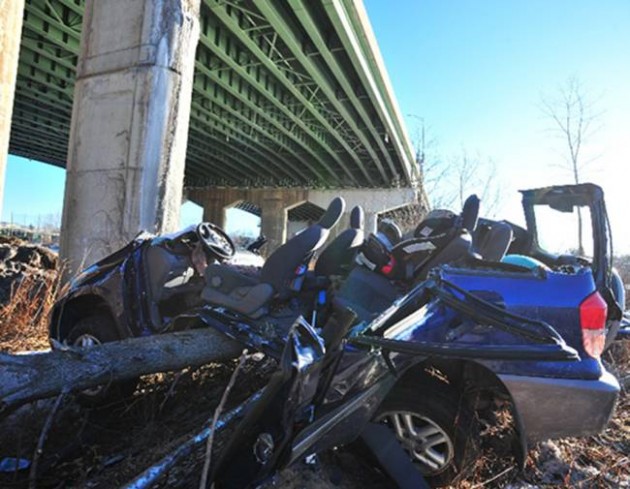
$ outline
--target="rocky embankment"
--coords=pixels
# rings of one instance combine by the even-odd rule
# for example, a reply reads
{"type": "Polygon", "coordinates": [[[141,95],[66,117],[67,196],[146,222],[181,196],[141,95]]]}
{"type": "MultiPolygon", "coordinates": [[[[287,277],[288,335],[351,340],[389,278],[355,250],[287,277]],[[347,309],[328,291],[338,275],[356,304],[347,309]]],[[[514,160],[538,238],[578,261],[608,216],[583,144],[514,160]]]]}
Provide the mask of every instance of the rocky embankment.
{"type": "Polygon", "coordinates": [[[42,287],[49,284],[56,276],[58,265],[58,259],[56,254],[48,249],[37,245],[30,244],[15,238],[0,237],[0,305],[7,305],[19,287],[27,280],[33,281],[36,289],[37,282],[41,283],[42,287]]]}
{"type": "Polygon", "coordinates": [[[47,320],[50,309],[54,303],[58,284],[59,261],[55,253],[46,248],[14,238],[0,237],[0,352],[17,352],[27,350],[48,348],[48,335],[47,320]]]}

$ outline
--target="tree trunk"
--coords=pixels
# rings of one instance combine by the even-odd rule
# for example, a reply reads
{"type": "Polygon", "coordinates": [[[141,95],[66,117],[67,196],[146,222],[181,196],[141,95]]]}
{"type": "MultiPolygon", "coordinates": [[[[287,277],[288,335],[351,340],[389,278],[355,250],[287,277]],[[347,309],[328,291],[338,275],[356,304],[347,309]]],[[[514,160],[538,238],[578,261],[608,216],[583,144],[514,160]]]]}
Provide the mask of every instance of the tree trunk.
{"type": "Polygon", "coordinates": [[[578,205],[577,209],[578,227],[578,255],[582,257],[586,256],[585,255],[585,252],[583,244],[583,223],[581,209],[578,205]]]}
{"type": "Polygon", "coordinates": [[[55,396],[60,393],[80,390],[126,379],[132,379],[144,374],[178,370],[189,366],[196,367],[208,363],[236,358],[242,350],[242,345],[213,329],[207,328],[132,339],[95,346],[87,349],[72,348],[24,355],[0,354],[0,418],[24,404],[39,399],[55,396]]]}

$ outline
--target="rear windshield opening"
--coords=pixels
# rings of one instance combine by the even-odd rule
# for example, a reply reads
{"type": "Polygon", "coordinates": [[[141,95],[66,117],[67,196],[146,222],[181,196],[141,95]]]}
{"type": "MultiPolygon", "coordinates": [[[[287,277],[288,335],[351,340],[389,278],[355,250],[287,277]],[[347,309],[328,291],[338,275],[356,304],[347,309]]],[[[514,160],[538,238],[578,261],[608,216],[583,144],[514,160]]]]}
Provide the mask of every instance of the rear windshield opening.
{"type": "Polygon", "coordinates": [[[541,249],[552,255],[574,255],[592,259],[593,255],[593,233],[590,209],[584,206],[580,207],[574,206],[572,212],[560,212],[545,205],[535,205],[534,209],[536,220],[538,243],[541,249]],[[580,215],[581,217],[581,233],[580,230],[580,215]],[[580,234],[582,250],[580,249],[580,234]]]}

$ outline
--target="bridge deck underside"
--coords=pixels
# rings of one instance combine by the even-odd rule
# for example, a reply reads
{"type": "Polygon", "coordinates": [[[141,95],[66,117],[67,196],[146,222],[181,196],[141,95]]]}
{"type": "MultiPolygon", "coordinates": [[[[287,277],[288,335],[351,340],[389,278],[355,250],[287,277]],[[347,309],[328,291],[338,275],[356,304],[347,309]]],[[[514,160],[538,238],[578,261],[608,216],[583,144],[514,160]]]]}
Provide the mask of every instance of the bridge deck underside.
{"type": "MultiPolygon", "coordinates": [[[[338,187],[385,187],[409,183],[410,148],[392,143],[397,139],[388,114],[384,114],[383,93],[375,92],[375,79],[365,68],[367,53],[361,51],[358,36],[353,37],[341,1],[288,0],[281,2],[262,0],[230,1],[202,0],[200,20],[201,36],[197,50],[185,179],[186,186],[224,185],[338,187]]],[[[25,14],[10,144],[11,153],[65,167],[84,4],[84,0],[26,0],[25,14]]]]}

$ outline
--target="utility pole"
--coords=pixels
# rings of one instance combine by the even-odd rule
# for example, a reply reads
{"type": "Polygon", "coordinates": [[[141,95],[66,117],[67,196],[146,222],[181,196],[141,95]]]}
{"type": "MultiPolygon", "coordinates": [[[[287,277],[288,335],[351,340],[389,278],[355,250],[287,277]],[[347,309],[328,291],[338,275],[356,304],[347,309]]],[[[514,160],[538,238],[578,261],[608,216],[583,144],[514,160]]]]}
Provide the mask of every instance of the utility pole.
{"type": "Polygon", "coordinates": [[[424,118],[420,116],[413,114],[407,114],[407,116],[420,120],[420,140],[419,142],[420,146],[416,148],[416,162],[418,165],[422,175],[424,170],[425,154],[425,125],[424,118]]]}

